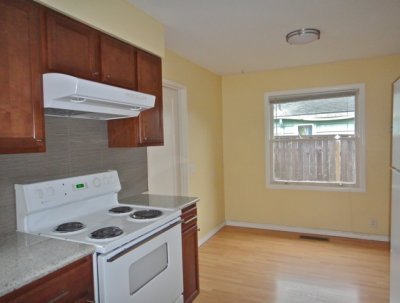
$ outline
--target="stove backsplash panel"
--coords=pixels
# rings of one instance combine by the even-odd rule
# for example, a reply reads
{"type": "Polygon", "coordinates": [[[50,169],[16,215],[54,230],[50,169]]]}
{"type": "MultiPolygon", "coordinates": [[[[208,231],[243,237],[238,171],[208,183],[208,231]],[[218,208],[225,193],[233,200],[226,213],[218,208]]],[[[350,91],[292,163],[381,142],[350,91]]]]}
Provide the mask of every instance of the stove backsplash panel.
{"type": "Polygon", "coordinates": [[[14,183],[26,183],[87,174],[113,169],[118,171],[122,187],[119,197],[125,198],[148,190],[147,162],[147,148],[108,148],[107,127],[107,121],[46,117],[46,153],[0,155],[0,236],[16,230],[14,183]]]}

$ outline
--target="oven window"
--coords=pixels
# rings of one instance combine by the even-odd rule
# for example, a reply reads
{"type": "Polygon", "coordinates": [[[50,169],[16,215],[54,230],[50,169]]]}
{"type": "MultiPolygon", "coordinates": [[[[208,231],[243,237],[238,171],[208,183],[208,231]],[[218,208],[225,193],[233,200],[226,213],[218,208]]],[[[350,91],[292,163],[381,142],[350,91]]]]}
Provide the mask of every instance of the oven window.
{"type": "Polygon", "coordinates": [[[167,243],[164,243],[163,245],[157,248],[138,260],[130,266],[129,270],[130,290],[130,294],[133,295],[144,286],[166,269],[168,265],[168,250],[167,243]]]}

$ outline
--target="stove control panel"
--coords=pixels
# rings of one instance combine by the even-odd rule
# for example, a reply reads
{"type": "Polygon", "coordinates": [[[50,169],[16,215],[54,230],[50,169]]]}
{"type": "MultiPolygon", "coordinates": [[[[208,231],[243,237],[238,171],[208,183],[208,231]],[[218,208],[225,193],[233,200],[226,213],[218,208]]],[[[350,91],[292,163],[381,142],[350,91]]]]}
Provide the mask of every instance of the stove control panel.
{"type": "Polygon", "coordinates": [[[82,200],[86,200],[101,195],[109,193],[117,193],[120,191],[121,187],[118,175],[116,171],[110,171],[102,173],[80,176],[30,184],[15,185],[17,201],[16,202],[29,213],[82,200]]]}

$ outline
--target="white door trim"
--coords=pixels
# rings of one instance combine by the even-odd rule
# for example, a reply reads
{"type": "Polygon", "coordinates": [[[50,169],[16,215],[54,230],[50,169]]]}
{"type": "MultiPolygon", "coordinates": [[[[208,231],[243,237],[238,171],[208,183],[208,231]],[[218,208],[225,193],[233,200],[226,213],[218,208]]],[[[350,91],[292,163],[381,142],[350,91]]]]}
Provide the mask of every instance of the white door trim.
{"type": "Polygon", "coordinates": [[[162,83],[163,87],[169,88],[177,91],[178,95],[178,118],[179,140],[179,150],[180,156],[179,163],[180,161],[181,190],[183,195],[189,195],[189,186],[188,182],[189,174],[189,170],[188,145],[188,124],[187,101],[187,88],[181,84],[165,79],[163,79],[162,83]]]}

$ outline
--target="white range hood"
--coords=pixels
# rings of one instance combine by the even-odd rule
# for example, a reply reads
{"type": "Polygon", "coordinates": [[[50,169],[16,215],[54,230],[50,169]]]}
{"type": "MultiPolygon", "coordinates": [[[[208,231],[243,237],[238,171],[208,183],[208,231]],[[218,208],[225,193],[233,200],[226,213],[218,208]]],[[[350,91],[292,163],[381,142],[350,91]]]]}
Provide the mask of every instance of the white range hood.
{"type": "Polygon", "coordinates": [[[125,118],[138,116],[141,111],[154,107],[155,100],[155,96],[92,81],[86,80],[63,74],[57,73],[47,73],[43,75],[43,89],[45,114],[49,116],[56,116],[103,120],[107,120],[125,118]]]}

